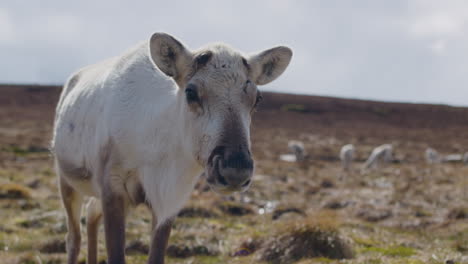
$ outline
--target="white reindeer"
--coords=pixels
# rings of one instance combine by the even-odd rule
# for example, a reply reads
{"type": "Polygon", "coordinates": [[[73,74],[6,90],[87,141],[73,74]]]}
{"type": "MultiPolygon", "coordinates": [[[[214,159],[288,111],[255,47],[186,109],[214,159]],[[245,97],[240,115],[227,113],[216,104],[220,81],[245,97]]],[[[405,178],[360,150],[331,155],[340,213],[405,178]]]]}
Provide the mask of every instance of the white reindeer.
{"type": "Polygon", "coordinates": [[[199,176],[205,174],[208,183],[215,191],[223,193],[246,190],[250,184],[254,166],[250,151],[250,132],[251,114],[261,97],[256,85],[264,85],[274,80],[284,72],[292,56],[292,51],[286,47],[278,47],[247,57],[223,44],[210,45],[197,51],[190,51],[176,39],[164,33],[155,33],[148,42],[142,43],[122,55],[82,69],[70,78],[63,89],[57,108],[52,145],[60,184],[60,189],[68,221],[67,248],[69,264],[76,264],[80,248],[80,210],[84,196],[96,197],[88,204],[88,264],[96,263],[97,228],[101,218],[104,222],[108,264],[125,263],[124,249],[125,241],[125,218],[131,207],[144,202],[151,208],[153,219],[149,263],[164,263],[164,254],[170,232],[172,220],[188,198],[199,176]]]}
{"type": "Polygon", "coordinates": [[[442,159],[442,162],[449,163],[455,163],[462,162],[463,160],[463,155],[461,154],[447,154],[449,155],[445,155],[442,159]]]}
{"type": "Polygon", "coordinates": [[[425,154],[426,162],[430,164],[437,163],[441,162],[440,161],[440,158],[438,152],[435,150],[431,148],[427,148],[425,152],[425,154]]]}
{"type": "Polygon", "coordinates": [[[304,144],[300,141],[292,140],[288,142],[288,148],[292,151],[296,158],[296,161],[303,161],[305,158],[306,154],[304,144]]]}
{"type": "Polygon", "coordinates": [[[369,157],[365,163],[364,166],[365,169],[373,168],[377,168],[381,162],[383,162],[387,163],[392,161],[393,157],[393,148],[391,144],[386,144],[379,146],[374,149],[369,157]]]}
{"type": "Polygon", "coordinates": [[[339,156],[344,170],[347,171],[350,169],[351,169],[351,165],[354,158],[355,150],[355,149],[354,145],[350,144],[347,144],[342,147],[340,151],[340,155],[339,156]]]}

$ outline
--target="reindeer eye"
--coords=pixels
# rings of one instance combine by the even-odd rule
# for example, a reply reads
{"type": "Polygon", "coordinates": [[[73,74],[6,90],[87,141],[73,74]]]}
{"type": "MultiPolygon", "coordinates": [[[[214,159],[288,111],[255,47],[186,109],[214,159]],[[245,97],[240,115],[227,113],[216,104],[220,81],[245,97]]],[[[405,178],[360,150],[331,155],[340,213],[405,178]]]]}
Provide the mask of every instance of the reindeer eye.
{"type": "Polygon", "coordinates": [[[188,103],[197,102],[199,99],[198,94],[194,85],[189,85],[185,90],[186,98],[188,103]]]}
{"type": "Polygon", "coordinates": [[[208,51],[209,52],[206,52],[197,56],[196,61],[198,67],[202,67],[202,66],[206,65],[211,58],[212,57],[212,53],[208,51]]]}

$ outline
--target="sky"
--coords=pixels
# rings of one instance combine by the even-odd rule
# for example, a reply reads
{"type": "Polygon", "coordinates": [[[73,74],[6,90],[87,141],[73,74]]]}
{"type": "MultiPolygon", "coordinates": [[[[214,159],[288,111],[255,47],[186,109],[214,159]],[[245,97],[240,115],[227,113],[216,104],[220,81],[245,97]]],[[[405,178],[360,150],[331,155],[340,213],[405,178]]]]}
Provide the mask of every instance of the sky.
{"type": "Polygon", "coordinates": [[[122,53],[127,49],[144,40],[148,40],[153,32],[165,32],[174,36],[190,48],[196,49],[210,42],[224,42],[249,55],[281,44],[291,47],[294,53],[290,66],[279,79],[260,88],[269,91],[390,101],[435,103],[468,106],[468,1],[412,0],[358,0],[354,1],[322,0],[285,1],[273,0],[245,0],[151,1],[86,0],[74,1],[52,0],[3,0],[0,4],[0,83],[62,84],[70,74],[79,68],[122,53]]]}

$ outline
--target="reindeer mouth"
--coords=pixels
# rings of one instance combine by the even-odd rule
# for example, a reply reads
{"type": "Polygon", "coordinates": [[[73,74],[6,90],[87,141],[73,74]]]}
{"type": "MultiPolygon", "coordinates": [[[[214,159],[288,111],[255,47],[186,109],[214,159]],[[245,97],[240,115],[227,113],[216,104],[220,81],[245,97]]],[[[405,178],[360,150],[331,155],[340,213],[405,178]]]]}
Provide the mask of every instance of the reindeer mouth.
{"type": "Polygon", "coordinates": [[[222,194],[229,194],[233,192],[242,192],[246,190],[250,187],[251,181],[250,179],[244,183],[240,186],[231,186],[225,176],[223,176],[221,172],[221,168],[225,167],[225,163],[221,155],[214,155],[206,167],[205,173],[207,177],[207,182],[211,189],[216,192],[222,194]]]}
{"type": "Polygon", "coordinates": [[[224,186],[228,186],[228,183],[225,178],[221,175],[220,171],[220,167],[224,165],[223,164],[222,157],[219,155],[215,155],[210,161],[207,167],[207,182],[210,184],[218,184],[224,186]]]}

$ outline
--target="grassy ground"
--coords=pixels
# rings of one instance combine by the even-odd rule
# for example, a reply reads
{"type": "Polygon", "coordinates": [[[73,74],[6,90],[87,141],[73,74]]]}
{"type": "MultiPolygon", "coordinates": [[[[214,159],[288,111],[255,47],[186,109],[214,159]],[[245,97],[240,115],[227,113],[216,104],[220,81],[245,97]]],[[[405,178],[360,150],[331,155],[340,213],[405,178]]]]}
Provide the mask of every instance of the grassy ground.
{"type": "MultiPolygon", "coordinates": [[[[168,263],[415,263],[468,263],[468,167],[461,164],[426,164],[421,155],[427,146],[435,146],[444,153],[461,152],[468,142],[463,134],[468,124],[465,113],[460,117],[463,122],[452,115],[459,110],[441,107],[431,111],[403,105],[370,104],[358,101],[352,107],[355,116],[334,113],[347,102],[338,100],[331,104],[322,98],[311,106],[301,97],[297,99],[267,94],[266,106],[256,114],[252,137],[257,168],[251,189],[245,193],[224,197],[212,193],[201,180],[186,207],[176,220],[168,250],[168,263]],[[393,143],[397,161],[378,170],[362,172],[360,166],[373,147],[381,143],[393,143]],[[310,157],[302,163],[290,163],[279,161],[279,155],[288,152],[287,143],[291,138],[303,141],[310,157]],[[350,173],[343,172],[336,158],[340,145],[353,142],[358,148],[358,160],[350,173]],[[411,114],[429,112],[426,124],[411,114]],[[412,128],[406,119],[417,120],[412,128]],[[445,122],[446,130],[439,128],[439,122],[445,122]]],[[[66,227],[51,158],[46,149],[50,139],[54,103],[57,95],[56,91],[39,92],[26,90],[0,97],[0,207],[0,262],[8,264],[25,263],[65,263],[64,240],[66,227]]],[[[145,207],[137,207],[128,215],[127,236],[128,263],[145,263],[149,240],[150,216],[145,207]]],[[[99,248],[100,258],[105,259],[103,232],[101,228],[99,248]]],[[[86,254],[86,235],[84,231],[80,258],[84,264],[86,254]]]]}

